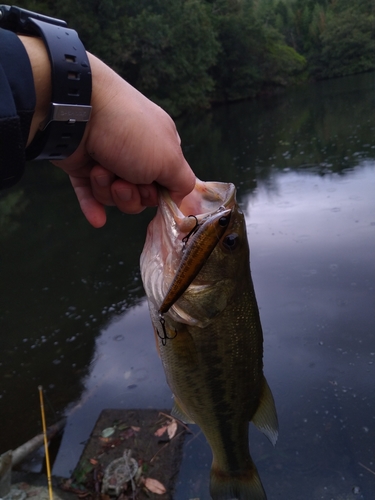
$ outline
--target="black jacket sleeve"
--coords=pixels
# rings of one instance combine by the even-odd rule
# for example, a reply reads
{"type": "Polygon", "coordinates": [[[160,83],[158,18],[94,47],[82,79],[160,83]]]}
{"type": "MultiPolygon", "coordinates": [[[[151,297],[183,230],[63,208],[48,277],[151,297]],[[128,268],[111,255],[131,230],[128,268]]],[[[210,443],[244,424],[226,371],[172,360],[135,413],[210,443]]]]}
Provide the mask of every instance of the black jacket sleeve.
{"type": "Polygon", "coordinates": [[[25,150],[31,122],[35,107],[36,100],[34,83],[31,65],[26,51],[22,43],[14,33],[0,28],[0,189],[12,186],[20,179],[23,173],[25,162],[25,150]]]}

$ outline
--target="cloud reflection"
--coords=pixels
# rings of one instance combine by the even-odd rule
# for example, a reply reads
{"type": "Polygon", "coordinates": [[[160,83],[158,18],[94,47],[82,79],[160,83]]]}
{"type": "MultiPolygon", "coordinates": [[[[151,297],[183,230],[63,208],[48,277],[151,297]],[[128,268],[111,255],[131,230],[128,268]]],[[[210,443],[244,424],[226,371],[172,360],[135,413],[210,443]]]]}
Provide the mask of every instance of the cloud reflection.
{"type": "Polygon", "coordinates": [[[171,408],[171,393],[166,383],[161,363],[156,351],[148,309],[147,303],[144,299],[140,305],[135,306],[108,326],[97,339],[94,358],[91,367],[90,373],[85,382],[85,389],[78,403],[68,410],[68,423],[58,457],[53,470],[56,475],[69,476],[72,468],[77,462],[83,449],[83,444],[88,438],[102,409],[107,408],[125,409],[146,408],[171,408]]]}

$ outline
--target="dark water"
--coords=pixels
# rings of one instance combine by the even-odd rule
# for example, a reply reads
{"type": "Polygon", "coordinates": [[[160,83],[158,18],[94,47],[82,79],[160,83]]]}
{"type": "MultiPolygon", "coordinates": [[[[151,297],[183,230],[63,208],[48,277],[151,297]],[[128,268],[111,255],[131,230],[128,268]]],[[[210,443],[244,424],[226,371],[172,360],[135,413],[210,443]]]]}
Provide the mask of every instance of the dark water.
{"type": "MultiPolygon", "coordinates": [[[[251,451],[270,499],[374,500],[375,494],[375,138],[374,75],[369,74],[307,86],[259,103],[240,103],[178,124],[187,157],[201,179],[234,182],[247,220],[253,277],[265,336],[265,372],[275,398],[280,422],[280,438],[275,448],[252,427],[250,439],[251,451]]],[[[0,453],[14,448],[41,431],[37,385],[42,384],[46,390],[47,422],[52,423],[62,415],[68,415],[68,425],[52,472],[68,477],[76,462],[102,408],[170,408],[171,397],[156,350],[137,265],[152,211],[136,216],[127,216],[110,209],[108,225],[99,231],[90,227],[81,215],[65,175],[48,164],[32,164],[20,185],[0,195],[0,453]]],[[[193,426],[193,436],[187,439],[175,500],[208,499],[208,474],[212,455],[199,429],[193,426]]]]}

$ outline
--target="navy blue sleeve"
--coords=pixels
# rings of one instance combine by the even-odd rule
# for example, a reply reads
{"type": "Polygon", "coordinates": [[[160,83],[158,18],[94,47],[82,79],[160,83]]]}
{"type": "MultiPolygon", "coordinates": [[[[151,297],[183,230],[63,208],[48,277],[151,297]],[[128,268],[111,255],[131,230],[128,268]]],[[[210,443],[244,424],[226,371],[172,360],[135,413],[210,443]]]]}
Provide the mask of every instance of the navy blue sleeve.
{"type": "Polygon", "coordinates": [[[31,65],[26,51],[22,43],[14,33],[0,28],[0,188],[10,187],[20,179],[24,171],[25,159],[25,149],[36,101],[34,82],[31,65]]]}

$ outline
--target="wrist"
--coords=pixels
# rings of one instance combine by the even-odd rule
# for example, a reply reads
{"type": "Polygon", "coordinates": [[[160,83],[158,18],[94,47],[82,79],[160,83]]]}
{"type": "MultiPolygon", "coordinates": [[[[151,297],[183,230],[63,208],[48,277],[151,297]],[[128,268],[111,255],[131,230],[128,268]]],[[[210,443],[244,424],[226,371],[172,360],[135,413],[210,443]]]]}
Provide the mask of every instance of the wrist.
{"type": "Polygon", "coordinates": [[[51,100],[51,67],[47,51],[44,43],[41,39],[36,37],[19,35],[19,38],[23,44],[28,54],[32,70],[35,88],[36,98],[36,105],[34,114],[32,120],[27,145],[29,145],[36,133],[40,125],[47,117],[51,100]]]}

